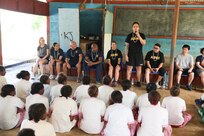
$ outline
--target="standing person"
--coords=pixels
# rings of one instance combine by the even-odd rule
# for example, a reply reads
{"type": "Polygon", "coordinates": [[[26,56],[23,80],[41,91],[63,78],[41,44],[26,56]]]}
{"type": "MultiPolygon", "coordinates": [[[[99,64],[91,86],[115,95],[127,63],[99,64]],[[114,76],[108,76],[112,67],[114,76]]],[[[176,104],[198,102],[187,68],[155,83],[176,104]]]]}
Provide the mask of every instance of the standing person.
{"type": "Polygon", "coordinates": [[[192,86],[191,84],[194,78],[194,74],[193,70],[194,66],[193,56],[188,53],[190,49],[190,46],[186,44],[184,45],[183,45],[182,49],[182,53],[178,55],[177,54],[176,60],[176,64],[177,72],[176,79],[177,83],[176,86],[179,87],[180,87],[180,83],[181,75],[183,74],[188,75],[188,84],[186,85],[186,89],[190,91],[192,90],[192,86]]]}
{"type": "Polygon", "coordinates": [[[132,70],[133,66],[136,66],[136,81],[137,81],[136,85],[139,87],[141,87],[141,83],[140,80],[141,76],[142,66],[144,64],[143,57],[142,47],[146,44],[146,39],[144,34],[139,32],[139,24],[138,22],[134,22],[132,25],[132,28],[133,32],[128,35],[125,41],[126,47],[126,61],[128,66],[127,67],[127,79],[130,80],[132,70]]]}
{"type": "Polygon", "coordinates": [[[63,64],[64,60],[64,53],[62,49],[61,49],[59,44],[55,42],[54,44],[53,42],[53,49],[51,50],[49,68],[50,66],[50,77],[48,78],[53,79],[55,79],[55,76],[53,74],[53,67],[56,66],[56,71],[58,76],[59,72],[60,74],[61,64],[63,64]]]}
{"type": "Polygon", "coordinates": [[[201,55],[196,57],[196,67],[195,68],[198,75],[200,76],[203,87],[204,85],[204,48],[201,48],[200,51],[201,55]]]}
{"type": "Polygon", "coordinates": [[[51,116],[50,121],[52,124],[55,130],[55,132],[69,132],[76,124],[76,116],[78,116],[78,113],[77,104],[71,97],[72,93],[72,89],[71,86],[67,85],[66,85],[62,87],[60,91],[61,91],[61,96],[57,97],[54,101],[50,107],[52,115],[51,113],[51,116]]]}
{"type": "Polygon", "coordinates": [[[83,56],[82,51],[80,47],[77,47],[77,45],[75,41],[71,41],[70,44],[70,49],[67,51],[66,56],[65,63],[63,65],[63,70],[64,74],[67,74],[67,69],[69,69],[69,71],[72,67],[76,67],[77,71],[77,80],[78,84],[80,82],[81,66],[82,58],[83,56]]]}
{"type": "Polygon", "coordinates": [[[84,71],[84,75],[87,76],[90,69],[91,68],[95,68],[96,70],[96,83],[99,84],[100,84],[102,75],[102,69],[103,55],[102,51],[100,51],[97,44],[95,43],[94,43],[91,45],[91,49],[87,50],[84,63],[83,64],[84,71]]]}
{"type": "Polygon", "coordinates": [[[9,84],[2,86],[2,89],[0,101],[1,106],[0,107],[0,129],[5,130],[7,130],[18,127],[20,126],[22,121],[23,121],[24,115],[24,106],[25,106],[23,102],[17,97],[15,97],[16,92],[15,91],[15,87],[13,85],[9,84]]]}
{"type": "Polygon", "coordinates": [[[78,124],[79,128],[89,134],[99,134],[101,131],[104,125],[102,118],[104,116],[106,108],[105,103],[101,100],[97,98],[98,96],[98,90],[97,86],[93,85],[94,86],[89,87],[88,93],[90,97],[90,98],[83,99],[80,104],[79,111],[79,122],[78,124]]]}
{"type": "Polygon", "coordinates": [[[113,72],[115,69],[114,80],[113,86],[117,86],[117,84],[119,76],[120,66],[121,68],[122,54],[121,52],[118,48],[117,50],[117,45],[115,41],[112,41],[111,46],[111,50],[108,51],[107,56],[108,63],[109,67],[109,69],[108,73],[112,80],[113,74],[113,72]]]}
{"type": "Polygon", "coordinates": [[[6,72],[5,67],[4,67],[0,65],[0,94],[1,92],[1,88],[8,83],[7,82],[7,81],[5,77],[6,72]]]}
{"type": "Polygon", "coordinates": [[[37,57],[39,58],[37,58],[35,66],[33,70],[34,76],[38,71],[38,67],[40,68],[40,72],[41,74],[45,74],[45,64],[48,64],[49,56],[49,46],[45,44],[45,41],[43,37],[40,37],[39,42],[39,46],[37,48],[37,57]]]}
{"type": "Polygon", "coordinates": [[[180,92],[180,88],[176,87],[172,87],[170,90],[170,92],[171,96],[165,97],[164,98],[162,102],[162,107],[167,109],[168,113],[168,116],[169,124],[177,127],[183,127],[192,119],[192,115],[190,115],[190,114],[186,112],[186,104],[184,99],[183,101],[183,99],[179,97],[180,92]]]}
{"type": "Polygon", "coordinates": [[[33,129],[35,133],[35,136],[56,136],[56,134],[54,128],[51,124],[46,121],[45,121],[47,114],[46,116],[47,112],[46,114],[46,108],[44,104],[40,103],[36,103],[36,104],[31,105],[29,109],[29,119],[24,119],[21,125],[20,130],[27,128],[33,129]]]}
{"type": "Polygon", "coordinates": [[[157,88],[161,88],[161,85],[160,87],[159,83],[163,77],[166,71],[165,70],[163,67],[164,61],[164,55],[160,50],[161,45],[158,43],[157,42],[154,46],[153,50],[149,51],[146,56],[145,58],[146,62],[145,71],[145,77],[147,85],[149,82],[149,77],[150,73],[158,72],[159,76],[156,82],[157,88]]]}
{"type": "Polygon", "coordinates": [[[29,82],[30,77],[30,73],[27,71],[23,70],[19,72],[16,76],[19,80],[20,79],[18,82],[14,83],[14,85],[16,89],[16,93],[17,97],[19,97],[24,103],[26,98],[30,93],[31,89],[31,82],[29,82]]]}

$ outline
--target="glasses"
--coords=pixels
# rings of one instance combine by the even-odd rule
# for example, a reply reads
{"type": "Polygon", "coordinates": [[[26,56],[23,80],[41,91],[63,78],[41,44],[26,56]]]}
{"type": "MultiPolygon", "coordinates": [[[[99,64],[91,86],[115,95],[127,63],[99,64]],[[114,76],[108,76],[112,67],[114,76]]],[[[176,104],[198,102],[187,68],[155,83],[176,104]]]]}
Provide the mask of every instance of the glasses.
{"type": "Polygon", "coordinates": [[[156,50],[160,48],[154,47],[155,50],[156,48],[156,50]]]}

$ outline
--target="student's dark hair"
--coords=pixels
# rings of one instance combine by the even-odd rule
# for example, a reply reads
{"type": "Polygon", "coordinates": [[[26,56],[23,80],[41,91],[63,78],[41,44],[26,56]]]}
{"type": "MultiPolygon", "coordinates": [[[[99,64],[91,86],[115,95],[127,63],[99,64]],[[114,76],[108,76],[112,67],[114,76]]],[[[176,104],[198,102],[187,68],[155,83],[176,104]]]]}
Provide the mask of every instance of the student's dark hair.
{"type": "Polygon", "coordinates": [[[134,22],[133,21],[132,26],[136,24],[140,25],[139,24],[139,22],[134,22]]]}
{"type": "Polygon", "coordinates": [[[115,41],[110,42],[113,43],[117,44],[117,42],[115,41]]]}
{"type": "Polygon", "coordinates": [[[62,96],[67,98],[71,96],[72,92],[72,87],[69,85],[64,85],[61,89],[60,91],[62,96]]]}
{"type": "Polygon", "coordinates": [[[103,78],[103,84],[106,85],[110,85],[111,81],[111,77],[109,75],[105,75],[103,78]]]}
{"type": "Polygon", "coordinates": [[[85,85],[89,85],[90,83],[90,77],[88,76],[84,76],[82,80],[84,86],[85,85]]]}
{"type": "Polygon", "coordinates": [[[146,85],[146,89],[147,93],[151,92],[152,91],[156,91],[157,89],[157,87],[155,83],[149,83],[146,85]]]}
{"type": "Polygon", "coordinates": [[[88,89],[88,93],[90,97],[97,97],[98,93],[98,87],[94,85],[90,86],[88,89]]]}
{"type": "Polygon", "coordinates": [[[201,55],[204,50],[204,48],[201,48],[200,51],[201,55]]]}
{"type": "Polygon", "coordinates": [[[131,81],[126,79],[125,78],[122,82],[122,84],[121,84],[124,91],[125,91],[131,88],[131,81]]]}
{"type": "Polygon", "coordinates": [[[55,46],[56,45],[59,43],[55,42],[54,42],[53,45],[54,48],[55,46]]]}
{"type": "Polygon", "coordinates": [[[27,128],[25,128],[21,130],[20,131],[17,136],[35,136],[35,131],[33,129],[27,128]]]}
{"type": "Polygon", "coordinates": [[[1,65],[0,66],[0,73],[3,72],[5,72],[5,67],[1,65]]]}
{"type": "Polygon", "coordinates": [[[15,76],[19,79],[26,79],[26,77],[30,76],[30,73],[27,71],[23,70],[21,71],[15,76]]]}
{"type": "Polygon", "coordinates": [[[149,102],[153,105],[157,105],[161,98],[161,95],[156,91],[151,91],[150,93],[149,91],[148,98],[149,102]]]}
{"type": "Polygon", "coordinates": [[[40,82],[34,82],[31,86],[31,94],[38,94],[40,91],[41,90],[44,88],[43,84],[40,82]]]}
{"type": "Polygon", "coordinates": [[[43,119],[44,114],[46,114],[46,108],[44,104],[40,103],[38,103],[31,105],[29,108],[28,115],[29,113],[29,120],[34,120],[35,123],[36,121],[36,123],[40,121],[42,119],[43,119]]]}
{"type": "Polygon", "coordinates": [[[173,96],[179,96],[180,92],[180,88],[175,86],[170,89],[170,94],[173,96]]]}
{"type": "Polygon", "coordinates": [[[188,50],[190,50],[190,46],[186,44],[184,44],[182,48],[183,49],[184,48],[188,48],[188,50]]]}
{"type": "Polygon", "coordinates": [[[111,99],[113,103],[122,103],[122,99],[123,97],[121,92],[117,90],[113,91],[111,95],[111,99]]]}
{"type": "Polygon", "coordinates": [[[15,89],[14,85],[10,84],[8,84],[4,85],[1,89],[1,96],[4,97],[8,96],[9,95],[14,91],[15,91],[15,89]]]}
{"type": "Polygon", "coordinates": [[[58,76],[57,80],[59,84],[64,84],[64,82],[68,80],[66,75],[62,73],[59,73],[58,76]]]}
{"type": "Polygon", "coordinates": [[[158,43],[157,43],[153,46],[158,46],[160,49],[161,45],[158,43]]]}
{"type": "Polygon", "coordinates": [[[40,76],[40,82],[44,84],[47,84],[47,82],[49,79],[48,75],[44,74],[40,76]]]}

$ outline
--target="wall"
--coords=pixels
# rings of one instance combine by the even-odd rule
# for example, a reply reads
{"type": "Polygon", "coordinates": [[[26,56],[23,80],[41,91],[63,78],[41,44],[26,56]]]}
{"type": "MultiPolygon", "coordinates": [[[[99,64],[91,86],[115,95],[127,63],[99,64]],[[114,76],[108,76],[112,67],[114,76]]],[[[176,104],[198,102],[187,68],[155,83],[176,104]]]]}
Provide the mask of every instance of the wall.
{"type": "MultiPolygon", "coordinates": [[[[54,41],[58,41],[58,16],[57,12],[59,7],[68,8],[78,8],[79,6],[79,4],[69,3],[59,3],[51,2],[50,5],[50,21],[51,25],[50,30],[50,40],[52,44],[54,41]]],[[[144,47],[143,50],[144,54],[146,54],[146,52],[152,49],[154,44],[156,43],[160,43],[162,45],[161,50],[165,55],[167,64],[170,55],[171,43],[171,39],[167,38],[152,38],[146,37],[147,43],[144,47]]],[[[181,52],[181,47],[182,49],[183,44],[189,44],[191,47],[190,53],[195,57],[199,54],[201,54],[199,52],[200,48],[204,47],[204,41],[202,40],[191,40],[177,39],[177,45],[175,54],[177,54],[181,52]]],[[[125,40],[126,36],[123,36],[113,35],[113,40],[117,41],[118,47],[124,54],[125,48],[125,40]]],[[[116,4],[112,4],[111,6],[110,4],[110,11],[114,12],[114,6],[125,6],[144,7],[173,7],[173,5],[133,5],[135,4],[129,5],[124,5],[126,4],[120,5],[116,4]]],[[[86,7],[98,8],[99,8],[103,5],[97,4],[86,4],[86,7]]],[[[191,7],[195,8],[204,7],[204,6],[196,5],[181,5],[181,7],[191,7]]],[[[142,28],[140,28],[140,29],[142,33],[142,28]]],[[[131,33],[131,29],[130,27],[130,31],[131,33]]],[[[143,32],[144,34],[146,33],[144,32],[143,32]]]]}

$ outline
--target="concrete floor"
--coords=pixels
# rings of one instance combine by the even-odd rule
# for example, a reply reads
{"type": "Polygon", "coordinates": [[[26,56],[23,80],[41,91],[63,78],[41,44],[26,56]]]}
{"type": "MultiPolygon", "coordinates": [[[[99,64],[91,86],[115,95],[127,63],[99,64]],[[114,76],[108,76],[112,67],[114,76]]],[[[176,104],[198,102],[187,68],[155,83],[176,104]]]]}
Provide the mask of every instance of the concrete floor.
{"type": "MultiPolygon", "coordinates": [[[[184,99],[186,102],[187,106],[187,110],[193,117],[189,124],[187,124],[187,126],[183,128],[173,128],[173,136],[204,136],[204,123],[201,122],[201,118],[198,113],[197,110],[194,105],[194,100],[200,97],[203,92],[196,91],[194,90],[190,92],[183,89],[181,89],[181,92],[180,97],[184,99]]],[[[7,74],[6,76],[8,80],[8,83],[12,83],[16,81],[17,80],[15,77],[17,73],[21,70],[31,70],[31,65],[33,64],[27,63],[22,65],[8,69],[7,70],[7,74]]],[[[70,131],[72,132],[66,133],[57,133],[57,136],[90,136],[77,128],[75,126],[75,128],[70,131]]],[[[19,128],[11,130],[7,131],[4,131],[0,130],[0,136],[16,136],[19,130],[19,128]]],[[[137,93],[138,96],[144,93],[145,93],[145,86],[141,86],[143,87],[141,88],[132,87],[131,90],[137,93]]],[[[158,90],[161,95],[163,100],[164,97],[169,95],[169,90],[159,89],[158,90]]],[[[72,86],[74,91],[80,84],[78,83],[77,83],[69,78],[69,80],[68,84],[72,86]]],[[[120,90],[122,90],[121,89],[120,85],[119,87],[115,87],[115,89],[120,90]]],[[[52,85],[56,84],[56,81],[52,81],[51,83],[52,85]]]]}

